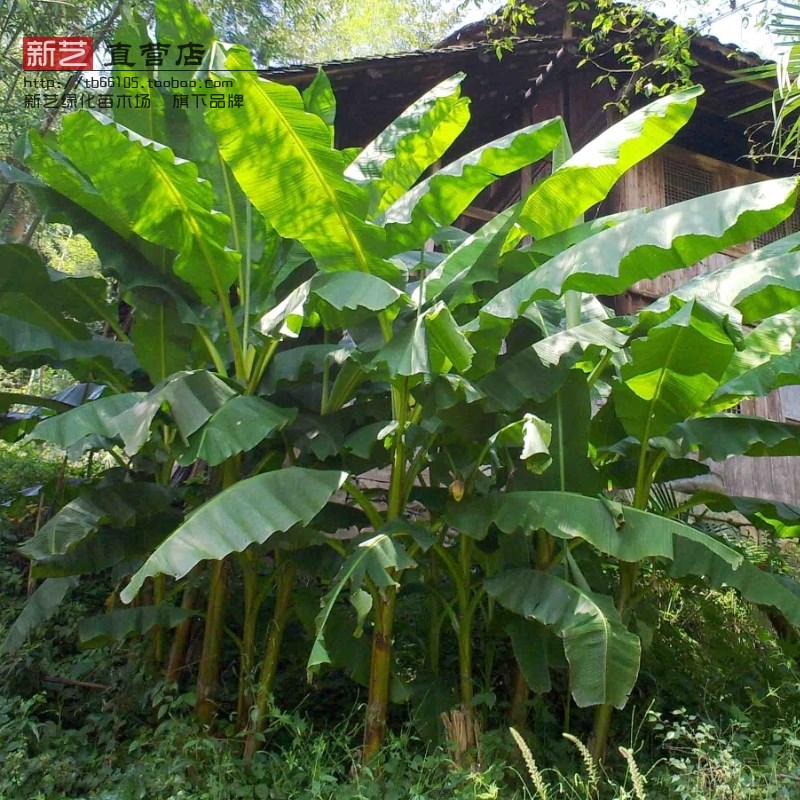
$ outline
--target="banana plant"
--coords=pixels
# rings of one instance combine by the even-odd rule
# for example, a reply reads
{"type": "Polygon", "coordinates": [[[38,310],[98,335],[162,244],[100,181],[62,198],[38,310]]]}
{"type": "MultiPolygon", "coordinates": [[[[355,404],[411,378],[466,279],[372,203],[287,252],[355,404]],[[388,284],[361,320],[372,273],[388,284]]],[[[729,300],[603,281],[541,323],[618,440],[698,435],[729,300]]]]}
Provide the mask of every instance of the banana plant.
{"type": "MultiPolygon", "coordinates": [[[[228,590],[238,570],[245,594],[240,624],[238,718],[251,757],[261,740],[287,624],[303,614],[295,583],[319,547],[336,552],[338,566],[310,620],[309,675],[347,657],[340,637],[370,638],[367,669],[350,671],[368,686],[363,753],[371,760],[385,739],[389,699],[408,697],[395,669],[396,611],[410,587],[423,585],[432,610],[427,665],[436,672],[442,618],[451,620],[458,647],[458,706],[468,719],[475,709],[475,628],[492,629],[496,607],[502,608],[522,675],[532,687],[542,685],[543,630],[562,642],[576,704],[598,707],[593,752],[603,753],[614,707],[623,707],[636,681],[641,645],[634,624],[644,561],[657,563],[677,578],[693,574],[800,620],[797,597],[705,531],[647,510],[652,486],[701,468],[688,456],[797,454],[797,427],[725,415],[729,405],[793,380],[795,244],[702,278],[630,317],[615,317],[596,300],[758,236],[791,215],[798,197],[795,178],[752,184],[647,213],[626,213],[583,223],[581,215],[606,197],[623,174],[671,139],[692,116],[700,87],[656,100],[572,155],[561,119],[544,120],[511,133],[427,174],[469,122],[457,74],[427,93],[358,154],[334,147],[335,99],[323,72],[306,91],[260,78],[246,50],[214,43],[209,27],[189,4],[158,3],[156,33],[182,32],[209,46],[204,74],[233,81],[241,105],[196,113],[153,101],[150,115],[110,118],[85,110],[68,116],[58,134],[29,136],[27,162],[39,182],[28,182],[51,219],[66,221],[92,241],[114,294],[100,278],[64,280],[23,247],[3,247],[27,278],[0,310],[0,364],[55,363],[110,388],[105,396],[42,421],[31,435],[69,450],[105,447],[121,466],[61,509],[23,549],[48,580],[64,581],[109,566],[129,565],[119,600],[128,605],[152,586],[153,612],[129,608],[117,624],[85,622],[84,641],[100,644],[113,632],[177,629],[172,644],[181,649],[204,562],[210,562],[197,695],[198,719],[213,722],[228,622],[228,590]],[[480,193],[498,179],[545,159],[554,169],[516,204],[470,235],[454,235],[451,226],[480,193]],[[378,468],[386,475],[386,489],[369,487],[364,476],[378,468]],[[615,581],[603,583],[591,565],[613,564],[615,581]],[[181,470],[191,470],[198,491],[183,491],[181,470]],[[272,618],[264,625],[262,609],[274,589],[272,618]],[[182,590],[181,609],[167,602],[182,590]],[[742,324],[761,323],[745,337],[742,324]]],[[[788,510],[755,505],[760,519],[793,521],[788,510]]],[[[491,682],[492,658],[487,655],[483,679],[491,682]]],[[[68,585],[49,584],[55,597],[68,585]]]]}
{"type": "MultiPolygon", "coordinates": [[[[553,573],[513,569],[487,579],[484,589],[503,606],[560,630],[569,663],[572,694],[578,705],[599,705],[592,746],[597,757],[604,753],[612,707],[624,704],[638,671],[637,641],[627,631],[642,591],[637,585],[643,560],[670,561],[669,573],[675,577],[698,575],[715,588],[736,587],[745,599],[779,608],[792,620],[800,619],[795,599],[779,580],[751,565],[724,544],[673,519],[665,523],[646,511],[653,484],[682,476],[681,469],[697,470],[698,465],[683,458],[690,451],[718,461],[733,455],[761,456],[798,454],[798,426],[717,412],[745,397],[766,393],[796,379],[784,365],[793,345],[792,314],[782,302],[765,303],[760,314],[751,313],[748,321],[761,323],[744,339],[739,305],[755,293],[748,283],[734,288],[730,307],[718,303],[732,289],[724,278],[734,274],[741,282],[742,268],[735,263],[721,272],[696,279],[691,294],[685,287],[627,319],[601,321],[611,330],[628,334],[624,343],[595,335],[586,342],[577,342],[573,330],[566,328],[552,336],[577,352],[580,383],[606,382],[605,402],[589,426],[587,393],[584,438],[574,432],[571,465],[585,462],[572,479],[586,486],[587,477],[598,471],[607,485],[626,492],[630,507],[564,493],[563,471],[559,493],[538,490],[551,487],[528,477],[501,494],[458,509],[452,523],[481,536],[491,524],[511,535],[520,529],[540,541],[544,533],[571,543],[560,553],[547,552],[546,563],[564,566],[567,581],[574,584],[571,602],[552,586],[553,573]],[[616,606],[591,594],[571,551],[583,542],[620,564],[616,606]],[[604,647],[598,647],[590,670],[578,655],[576,636],[598,637],[602,628],[604,647]],[[571,609],[569,629],[561,615],[564,606],[571,609]],[[581,503],[598,504],[582,518],[581,503]],[[711,306],[698,300],[703,295],[715,298],[711,306]],[[616,535],[627,550],[617,550],[616,535]],[[761,321],[761,314],[778,313],[761,321]]],[[[792,534],[793,508],[755,501],[737,501],[759,525],[792,534]]],[[[526,361],[509,352],[502,358],[517,367],[560,348],[546,338],[527,348],[526,361]]],[[[525,395],[495,380],[495,399],[506,397],[513,408],[525,395]]],[[[718,498],[699,495],[686,501],[687,511],[706,500],[718,507],[735,507],[732,501],[721,504],[718,498]]],[[[538,380],[538,392],[558,384],[538,380]]],[[[759,260],[760,253],[742,259],[745,264],[759,260]]],[[[786,258],[786,274],[797,266],[786,258]]],[[[498,309],[496,296],[489,304],[498,309]]]]}

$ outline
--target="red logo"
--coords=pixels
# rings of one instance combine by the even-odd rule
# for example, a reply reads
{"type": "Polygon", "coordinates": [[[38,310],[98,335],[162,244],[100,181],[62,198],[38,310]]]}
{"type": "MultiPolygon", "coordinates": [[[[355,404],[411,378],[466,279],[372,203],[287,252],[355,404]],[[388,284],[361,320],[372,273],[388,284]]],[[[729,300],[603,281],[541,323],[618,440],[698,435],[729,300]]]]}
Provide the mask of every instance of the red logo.
{"type": "Polygon", "coordinates": [[[23,40],[23,70],[54,71],[63,70],[68,71],[91,70],[93,66],[93,37],[29,37],[25,36],[23,40]]]}

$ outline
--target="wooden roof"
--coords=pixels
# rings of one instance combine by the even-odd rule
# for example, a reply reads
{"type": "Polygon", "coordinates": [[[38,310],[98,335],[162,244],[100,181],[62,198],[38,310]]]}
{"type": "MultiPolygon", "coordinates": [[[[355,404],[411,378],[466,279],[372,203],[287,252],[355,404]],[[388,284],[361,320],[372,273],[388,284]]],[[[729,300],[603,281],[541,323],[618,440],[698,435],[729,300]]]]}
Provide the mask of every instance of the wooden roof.
{"type": "MultiPolygon", "coordinates": [[[[467,74],[462,93],[471,99],[472,122],[451,157],[522,126],[521,106],[561,71],[577,65],[579,38],[566,24],[563,0],[544,0],[536,12],[536,27],[519,29],[512,51],[498,58],[491,36],[491,22],[484,20],[464,26],[431,49],[329,62],[322,65],[342,106],[347,108],[347,114],[337,118],[338,146],[362,145],[372,139],[408,105],[439,82],[459,71],[467,74]]],[[[724,160],[735,161],[747,152],[750,127],[772,120],[769,108],[731,119],[728,115],[771,97],[772,86],[762,81],[733,82],[736,69],[765,63],[760,57],[708,36],[692,37],[693,78],[707,89],[690,130],[684,136],[681,144],[724,160]]],[[[318,69],[318,65],[285,65],[263,72],[266,77],[303,87],[309,84],[318,69]]],[[[587,69],[587,83],[598,74],[587,69]]]]}
{"type": "MultiPolygon", "coordinates": [[[[347,109],[347,115],[337,117],[337,134],[340,146],[362,145],[371,140],[405,108],[438,83],[460,71],[466,75],[462,88],[463,95],[470,98],[472,116],[469,128],[459,142],[459,148],[474,146],[519,128],[522,124],[521,107],[525,96],[530,97],[574,52],[573,44],[557,37],[532,36],[516,41],[513,57],[498,58],[493,45],[483,42],[388,55],[329,62],[322,66],[331,82],[337,98],[347,109]]],[[[262,74],[271,79],[304,87],[310,83],[319,67],[315,65],[291,65],[271,69],[262,74]]]]}

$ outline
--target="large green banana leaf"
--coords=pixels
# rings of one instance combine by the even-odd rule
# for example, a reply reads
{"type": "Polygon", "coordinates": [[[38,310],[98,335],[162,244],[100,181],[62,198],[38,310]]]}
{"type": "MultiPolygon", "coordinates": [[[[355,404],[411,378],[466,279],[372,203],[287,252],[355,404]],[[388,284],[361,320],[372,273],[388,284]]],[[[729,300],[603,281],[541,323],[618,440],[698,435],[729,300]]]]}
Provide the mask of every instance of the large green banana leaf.
{"type": "MultiPolygon", "coordinates": [[[[503,409],[509,411],[514,411],[523,407],[531,401],[542,402],[553,396],[568,377],[569,370],[566,366],[557,368],[545,366],[533,347],[528,347],[518,353],[503,357],[496,366],[484,364],[479,376],[478,387],[487,397],[487,408],[491,410],[503,409]]],[[[469,342],[477,349],[476,360],[485,353],[480,346],[480,337],[472,335],[469,342]]]]}
{"type": "Polygon", "coordinates": [[[509,447],[521,449],[520,457],[531,472],[541,473],[553,462],[549,449],[552,436],[552,426],[534,414],[526,413],[522,419],[506,425],[488,438],[487,442],[494,447],[509,447]]]}
{"type": "Polygon", "coordinates": [[[207,559],[221,559],[233,552],[241,552],[252,544],[263,543],[275,532],[287,530],[298,523],[307,525],[325,505],[347,477],[346,473],[291,467],[240,481],[207,502],[196,511],[162,543],[135,574],[120,596],[123,602],[128,603],[135,597],[146,579],[159,574],[168,574],[178,578],[183,577],[198,563],[207,559]]]}
{"type": "Polygon", "coordinates": [[[237,275],[240,255],[226,247],[231,231],[230,219],[213,208],[214,199],[212,185],[200,179],[195,163],[178,160],[169,148],[142,138],[99,114],[80,111],[65,117],[59,143],[64,153],[89,179],[96,190],[123,218],[134,232],[145,240],[178,252],[172,267],[176,274],[188,283],[210,304],[222,297],[237,275]],[[97,153],[104,153],[103,159],[97,159],[97,153]]]}
{"type": "Polygon", "coordinates": [[[109,339],[93,338],[88,330],[78,325],[64,321],[58,334],[40,326],[0,312],[0,363],[9,369],[25,367],[32,368],[47,364],[58,367],[68,367],[76,377],[87,377],[94,371],[96,377],[119,390],[127,384],[127,376],[138,367],[131,345],[109,339]]]}
{"type": "Polygon", "coordinates": [[[490,142],[462,157],[418,184],[402,196],[385,211],[382,220],[388,231],[395,250],[421,248],[426,240],[436,228],[451,224],[469,205],[480,192],[498,178],[512,173],[543,158],[555,148],[562,136],[562,125],[559,118],[531,125],[490,142]]]}
{"type": "MultiPolygon", "coordinates": [[[[115,64],[111,72],[117,86],[137,86],[138,101],[135,107],[128,107],[122,102],[114,110],[113,115],[116,122],[132,130],[150,140],[161,142],[166,141],[165,118],[164,112],[165,104],[164,96],[153,80],[156,76],[156,69],[151,65],[144,64],[138,59],[136,64],[115,64]]],[[[134,11],[119,24],[114,32],[114,42],[126,45],[137,53],[142,43],[150,41],[146,21],[134,11]]],[[[165,41],[191,41],[188,39],[176,39],[171,37],[165,41]]],[[[177,4],[173,4],[173,14],[177,12],[177,4]]]]}
{"type": "Polygon", "coordinates": [[[306,322],[307,314],[306,306],[310,303],[313,285],[313,279],[309,279],[291,291],[287,296],[268,311],[255,323],[254,328],[266,337],[296,338],[306,322]]]}
{"type": "Polygon", "coordinates": [[[172,267],[175,257],[173,252],[146,241],[129,230],[123,235],[89,210],[54,191],[50,191],[40,200],[48,221],[70,225],[75,233],[84,235],[98,254],[104,275],[118,280],[123,293],[137,287],[149,287],[161,290],[173,297],[179,304],[182,319],[186,314],[186,309],[192,304],[199,304],[196,292],[173,272],[172,267]]]}
{"type": "Polygon", "coordinates": [[[585,323],[559,331],[535,343],[532,348],[544,365],[551,366],[559,365],[565,357],[569,356],[573,364],[590,346],[617,352],[628,343],[628,336],[614,326],[621,323],[620,319],[604,320],[596,319],[585,323]]]}
{"type": "Polygon", "coordinates": [[[171,415],[184,442],[197,430],[227,401],[235,395],[235,391],[213,374],[204,369],[173,374],[159,384],[132,406],[121,413],[114,419],[115,433],[124,441],[126,454],[132,455],[138,452],[148,439],[151,422],[164,403],[168,404],[171,415]]]}
{"type": "Polygon", "coordinates": [[[725,319],[696,301],[692,301],[649,331],[646,337],[633,341],[630,347],[630,361],[622,366],[619,377],[612,382],[612,394],[616,412],[627,434],[645,442],[654,436],[664,435],[673,425],[694,415],[716,391],[735,349],[725,319]]]}
{"type": "Polygon", "coordinates": [[[528,474],[516,473],[508,488],[514,491],[527,489],[571,491],[587,495],[597,495],[603,487],[603,476],[593,465],[589,458],[589,435],[591,416],[590,392],[585,375],[577,370],[571,370],[562,386],[544,403],[537,405],[537,414],[551,425],[552,436],[549,448],[553,461],[552,465],[539,476],[533,478],[528,474]]]}
{"type": "Polygon", "coordinates": [[[401,545],[385,532],[380,532],[365,541],[360,542],[352,554],[342,563],[335,583],[324,599],[315,621],[316,634],[307,665],[307,672],[310,677],[322,664],[331,663],[331,657],[326,647],[325,630],[337,599],[348,583],[352,586],[351,603],[358,613],[358,633],[373,603],[370,595],[361,588],[366,576],[370,579],[374,585],[382,589],[396,584],[396,580],[388,571],[403,570],[414,566],[414,562],[401,545]]]}
{"type": "Polygon", "coordinates": [[[478,301],[473,292],[473,285],[480,281],[496,281],[499,272],[501,251],[505,240],[516,223],[518,207],[514,206],[502,212],[467,238],[442,260],[428,275],[424,276],[414,294],[415,300],[419,306],[440,296],[452,310],[462,303],[478,301]]]}
{"type": "Polygon", "coordinates": [[[599,217],[575,224],[555,234],[534,241],[530,244],[517,249],[515,253],[528,256],[533,267],[537,266],[578,243],[604,230],[616,227],[622,222],[649,213],[647,208],[637,208],[599,217]]]}
{"type": "Polygon", "coordinates": [[[25,162],[53,189],[61,195],[87,211],[125,241],[133,236],[132,223],[119,211],[107,202],[80,171],[74,167],[56,147],[52,137],[45,139],[35,131],[29,131],[27,135],[28,145],[25,162]]]}
{"type": "Polygon", "coordinates": [[[106,647],[133,634],[144,634],[157,625],[163,629],[173,628],[196,613],[179,607],[162,605],[120,609],[109,613],[83,618],[78,622],[78,630],[80,646],[85,649],[106,647]]]}
{"type": "Polygon", "coordinates": [[[86,326],[65,316],[55,308],[50,307],[45,298],[44,303],[40,298],[12,291],[7,291],[0,296],[0,312],[3,316],[16,318],[28,326],[38,328],[54,337],[58,337],[68,343],[78,341],[89,341],[92,337],[86,326]]]}
{"type": "Polygon", "coordinates": [[[796,349],[790,352],[773,357],[751,368],[719,387],[710,400],[708,406],[715,409],[727,407],[746,397],[764,397],[780,387],[800,384],[800,350],[796,349]]]}
{"type": "Polygon", "coordinates": [[[723,378],[724,384],[774,357],[791,352],[800,339],[800,308],[766,318],[745,336],[743,348],[735,353],[723,378]]]}
{"type": "Polygon", "coordinates": [[[247,51],[234,46],[227,55],[226,64],[244,100],[240,108],[209,109],[206,119],[218,142],[220,152],[247,197],[283,238],[299,240],[314,257],[319,268],[329,271],[360,271],[395,280],[401,271],[385,259],[386,252],[384,230],[365,221],[368,205],[368,190],[344,179],[345,162],[342,153],[332,148],[328,129],[320,118],[306,111],[300,93],[293,87],[259,79],[247,51]]]}
{"type": "Polygon", "coordinates": [[[800,506],[773,500],[749,497],[737,497],[703,490],[692,495],[690,501],[700,505],[704,505],[712,510],[726,512],[735,511],[743,515],[756,527],[770,530],[774,534],[782,538],[800,538],[800,506]]]}
{"type": "Polygon", "coordinates": [[[30,438],[46,441],[64,450],[69,450],[89,439],[95,441],[100,437],[110,440],[116,439],[120,433],[114,418],[136,405],[146,394],[135,392],[103,397],[42,421],[30,434],[30,438]]]}
{"type": "Polygon", "coordinates": [[[118,567],[122,574],[127,574],[133,565],[138,565],[149,555],[182,520],[183,515],[177,508],[167,507],[148,515],[142,513],[139,520],[131,526],[118,528],[113,525],[103,525],[90,531],[71,546],[67,552],[39,558],[32,563],[32,573],[35,578],[47,578],[80,575],[97,574],[111,567],[118,567]]]}
{"type": "Polygon", "coordinates": [[[655,438],[653,444],[666,450],[671,457],[679,457],[688,453],[697,453],[700,458],[721,462],[731,456],[742,456],[759,457],[800,455],[800,425],[775,421],[757,417],[724,413],[706,417],[686,420],[674,426],[666,436],[655,438]]]}
{"type": "Polygon", "coordinates": [[[130,527],[147,517],[163,513],[170,505],[172,493],[164,487],[150,483],[123,483],[110,486],[103,486],[89,490],[64,506],[30,539],[19,548],[21,552],[35,560],[45,559],[51,556],[65,554],[82,540],[102,526],[108,525],[116,529],[130,527]]]}
{"type": "Polygon", "coordinates": [[[797,197],[797,178],[785,178],[756,183],[723,191],[663,208],[632,218],[579,243],[548,261],[539,268],[496,295],[482,310],[482,316],[505,320],[517,319],[534,300],[560,297],[567,289],[598,294],[619,294],[641,279],[657,277],[665,272],[686,267],[718,251],[752,238],[773,227],[793,212],[797,197]]]}
{"type": "Polygon", "coordinates": [[[609,703],[618,708],[623,708],[638,676],[641,647],[638,637],[626,629],[610,598],[585,591],[550,573],[527,569],[510,569],[488,578],[485,582],[486,592],[502,606],[527,619],[534,619],[552,628],[563,639],[565,651],[570,667],[570,687],[573,698],[579,707],[609,703]]]}
{"type": "Polygon", "coordinates": [[[266,438],[274,431],[282,429],[296,417],[296,410],[281,408],[259,397],[235,396],[230,399],[216,411],[200,429],[190,436],[187,446],[178,449],[178,464],[188,465],[199,459],[205,461],[210,466],[216,466],[236,454],[250,450],[266,438]]]}
{"type": "Polygon", "coordinates": [[[47,268],[37,252],[23,245],[0,245],[0,357],[7,366],[36,366],[46,361],[56,362],[84,373],[94,371],[113,385],[119,386],[125,380],[114,375],[111,367],[125,373],[133,372],[138,365],[129,344],[93,336],[86,324],[98,321],[116,322],[116,309],[106,302],[107,286],[103,279],[92,277],[71,277],[47,268]]]}
{"type": "Polygon", "coordinates": [[[427,168],[441,158],[469,121],[469,100],[460,96],[460,85],[465,76],[459,73],[435,86],[403,112],[362,151],[345,171],[345,177],[357,183],[368,183],[375,199],[372,205],[374,212],[382,212],[412,186],[427,168]]]}
{"type": "Polygon", "coordinates": [[[455,321],[444,303],[439,302],[423,314],[414,317],[396,331],[392,339],[374,355],[367,366],[371,369],[384,368],[390,377],[402,375],[406,376],[448,372],[452,369],[461,373],[470,366],[475,351],[455,321]]]}
{"type": "Polygon", "coordinates": [[[339,344],[323,344],[319,345],[303,345],[278,351],[273,358],[271,362],[262,385],[266,394],[273,394],[279,385],[294,383],[308,375],[321,373],[325,365],[335,365],[343,363],[348,357],[349,349],[339,344]]]}
{"type": "Polygon", "coordinates": [[[513,410],[522,406],[527,398],[543,403],[556,392],[568,375],[569,369],[579,362],[586,364],[599,360],[606,350],[619,351],[629,339],[623,331],[630,323],[624,318],[609,318],[609,311],[592,296],[583,295],[579,324],[565,330],[565,307],[561,301],[539,301],[529,305],[524,317],[541,330],[545,337],[532,345],[500,355],[504,342],[507,349],[506,331],[503,325],[481,325],[487,321],[474,319],[462,327],[476,351],[470,375],[471,379],[480,380],[481,388],[497,407],[513,410]]]}
{"type": "Polygon", "coordinates": [[[511,618],[505,627],[510,637],[515,658],[524,675],[529,688],[536,693],[548,693],[552,687],[549,670],[547,647],[548,640],[547,629],[534,619],[516,616],[511,618]]]}
{"type": "Polygon", "coordinates": [[[800,232],[748,254],[721,268],[709,273],[702,273],[655,302],[650,308],[658,310],[667,306],[673,296],[683,299],[707,299],[740,309],[744,322],[754,322],[795,308],[800,302],[800,232]]]}
{"type": "Polygon", "coordinates": [[[412,302],[407,295],[384,280],[373,275],[353,272],[318,274],[298,286],[257,321],[254,327],[264,336],[296,337],[309,319],[322,321],[327,329],[345,329],[373,316],[378,312],[387,312],[387,319],[394,319],[399,308],[412,302]]]}
{"type": "Polygon", "coordinates": [[[529,533],[541,528],[558,538],[568,540],[583,539],[602,552],[625,562],[637,562],[647,558],[662,558],[673,559],[678,540],[686,539],[708,549],[713,556],[735,567],[742,562],[742,556],[727,546],[704,533],[680,522],[633,508],[621,506],[614,512],[603,499],[583,496],[569,492],[544,491],[540,492],[510,492],[482,497],[470,502],[454,503],[448,507],[447,518],[450,525],[466,535],[481,539],[485,537],[492,523],[505,533],[521,530],[529,533]]]}
{"type": "MultiPolygon", "coordinates": [[[[107,319],[110,307],[106,299],[108,287],[105,281],[96,277],[76,277],[57,272],[46,267],[39,253],[23,245],[5,244],[0,246],[0,298],[12,293],[29,298],[54,315],[60,315],[59,324],[64,322],[63,316],[68,314],[71,319],[86,323],[107,319]]],[[[0,308],[0,312],[14,316],[14,305],[5,303],[0,308]]]]}
{"type": "Polygon", "coordinates": [[[792,253],[785,256],[779,256],[759,264],[757,269],[752,270],[750,284],[736,295],[730,304],[740,310],[744,323],[753,323],[795,308],[800,304],[800,253],[792,253]]]}
{"type": "MultiPolygon", "coordinates": [[[[170,0],[155,0],[156,42],[197,43],[203,45],[207,51],[216,39],[213,26],[208,17],[192,2],[174,2],[170,0]]],[[[171,64],[165,63],[157,69],[159,78],[166,81],[171,79],[186,80],[187,74],[179,68],[172,70],[171,64]]]]}
{"type": "MultiPolygon", "coordinates": [[[[32,133],[31,151],[26,158],[31,167],[44,175],[52,188],[36,188],[36,196],[48,222],[69,224],[75,233],[83,234],[91,243],[100,259],[104,275],[117,278],[123,290],[142,286],[157,287],[184,303],[197,303],[197,295],[190,286],[175,275],[171,268],[175,258],[174,253],[144,240],[133,232],[130,224],[104,199],[78,170],[53,146],[44,143],[32,133]]],[[[106,313],[116,314],[116,306],[108,304],[106,313]]],[[[181,316],[186,314],[182,307],[181,316]]]]}
{"type": "Polygon", "coordinates": [[[178,303],[170,294],[157,289],[140,288],[133,291],[130,298],[134,302],[133,325],[130,334],[137,359],[150,378],[152,384],[157,384],[167,378],[170,374],[184,370],[190,366],[192,349],[196,342],[197,336],[195,327],[181,319],[178,303]]]}
{"type": "Polygon", "coordinates": [[[720,589],[731,587],[739,591],[744,599],[760,605],[772,606],[780,610],[793,625],[800,625],[800,594],[790,589],[774,575],[745,560],[738,566],[734,567],[714,557],[709,551],[693,542],[685,541],[678,547],[669,571],[673,577],[679,578],[691,575],[700,577],[713,588],[720,589]]]}
{"type": "Polygon", "coordinates": [[[308,112],[316,115],[324,122],[328,129],[331,137],[331,143],[333,147],[335,137],[336,99],[330,81],[320,66],[312,82],[302,93],[304,107],[308,112]]]}
{"type": "Polygon", "coordinates": [[[652,154],[670,140],[689,121],[703,88],[696,86],[663,97],[632,113],[597,136],[540,183],[533,187],[523,202],[519,220],[521,226],[538,239],[554,234],[569,227],[587,210],[604,199],[622,175],[629,169],[652,154]]]}

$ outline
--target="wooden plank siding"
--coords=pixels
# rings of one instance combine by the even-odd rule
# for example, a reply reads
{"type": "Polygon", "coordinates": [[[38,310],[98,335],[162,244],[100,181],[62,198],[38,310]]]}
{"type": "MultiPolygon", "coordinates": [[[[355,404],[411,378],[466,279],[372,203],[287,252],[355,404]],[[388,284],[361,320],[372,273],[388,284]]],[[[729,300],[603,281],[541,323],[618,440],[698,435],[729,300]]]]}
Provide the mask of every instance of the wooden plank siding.
{"type": "MultiPolygon", "coordinates": [[[[669,159],[705,170],[711,177],[711,191],[720,191],[767,178],[759,173],[672,146],[668,146],[627,173],[621,180],[617,196],[618,210],[641,207],[658,208],[666,206],[665,161],[669,159]]],[[[800,498],[800,458],[791,457],[765,458],[732,457],[724,462],[709,465],[722,480],[726,492],[732,495],[761,497],[796,503],[800,498]]],[[[628,313],[677,288],[684,283],[700,274],[721,268],[753,249],[751,243],[745,243],[716,254],[686,269],[671,272],[652,280],[640,281],[632,287],[630,293],[617,307],[618,313],[628,313]]],[[[769,396],[745,401],[741,404],[741,413],[776,420],[785,420],[780,394],[774,391],[769,396]]]]}
{"type": "MultiPolygon", "coordinates": [[[[716,192],[764,179],[763,175],[673,146],[668,146],[629,171],[621,180],[618,195],[619,209],[632,209],[640,207],[654,209],[666,206],[667,189],[665,178],[665,164],[668,159],[701,170],[709,175],[711,192],[716,192]]],[[[686,269],[671,272],[652,280],[640,281],[630,289],[633,293],[644,298],[656,298],[672,291],[697,275],[719,269],[753,249],[749,242],[714,255],[686,269]]]]}
{"type": "MultiPolygon", "coordinates": [[[[768,176],[674,146],[668,146],[624,174],[611,195],[600,207],[601,214],[636,208],[663,208],[667,203],[667,182],[664,165],[670,160],[708,174],[710,192],[748,184],[768,176]]],[[[605,110],[601,113],[587,114],[585,109],[597,109],[602,88],[590,89],[585,80],[578,80],[574,75],[564,74],[560,82],[555,82],[521,110],[520,123],[524,125],[561,115],[567,122],[573,145],[577,149],[617,120],[613,111],[605,110]]],[[[709,465],[731,495],[761,497],[789,502],[800,502],[800,458],[756,458],[734,457],[724,462],[709,465]]],[[[612,302],[618,314],[632,313],[659,297],[672,291],[695,276],[721,268],[753,249],[749,241],[715,254],[690,267],[636,283],[626,295],[603,300],[612,302]]],[[[526,192],[532,183],[550,173],[550,162],[544,161],[513,176],[502,179],[476,199],[474,206],[456,223],[472,232],[491,215],[506,208],[526,192]]],[[[744,401],[741,405],[741,413],[777,420],[785,419],[779,394],[775,391],[771,396],[744,401]]]]}
{"type": "MultiPolygon", "coordinates": [[[[726,492],[731,495],[761,497],[790,502],[797,502],[800,485],[800,459],[795,457],[755,458],[733,457],[721,463],[706,462],[721,479],[726,492]]],[[[785,416],[782,409],[781,399],[777,391],[768,396],[750,399],[741,403],[742,414],[776,420],[783,420],[785,416]]]]}

